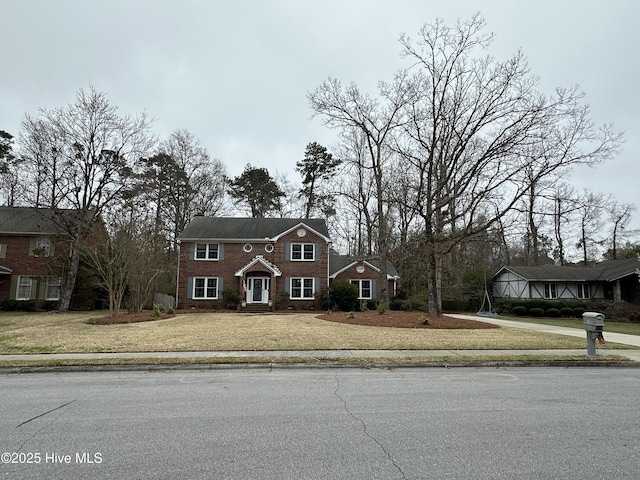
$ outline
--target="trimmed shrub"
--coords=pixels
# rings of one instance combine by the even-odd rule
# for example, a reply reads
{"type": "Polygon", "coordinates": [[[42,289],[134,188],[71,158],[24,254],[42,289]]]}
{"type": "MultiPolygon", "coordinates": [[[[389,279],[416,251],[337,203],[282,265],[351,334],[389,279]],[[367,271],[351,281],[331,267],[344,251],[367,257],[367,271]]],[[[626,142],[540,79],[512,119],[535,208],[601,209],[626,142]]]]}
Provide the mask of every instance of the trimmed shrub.
{"type": "Polygon", "coordinates": [[[359,305],[358,298],[359,290],[357,286],[347,281],[334,281],[330,288],[330,297],[333,303],[337,306],[339,310],[348,312],[359,310],[359,305]]]}
{"type": "Polygon", "coordinates": [[[556,308],[549,308],[545,311],[545,315],[548,317],[560,317],[560,310],[556,308]]]}
{"type": "Polygon", "coordinates": [[[575,318],[581,318],[584,312],[586,311],[585,308],[581,307],[578,307],[573,309],[573,314],[575,318]]]}
{"type": "Polygon", "coordinates": [[[564,307],[560,309],[560,316],[566,318],[570,318],[574,316],[574,309],[569,307],[564,307]]]}
{"type": "Polygon", "coordinates": [[[1,303],[0,310],[9,311],[36,312],[36,308],[35,301],[31,300],[8,300],[1,303]]]}
{"type": "Polygon", "coordinates": [[[389,308],[391,310],[402,310],[403,302],[403,300],[398,298],[394,298],[394,299],[390,301],[389,308]]]}
{"type": "Polygon", "coordinates": [[[511,313],[515,314],[513,315],[521,316],[525,315],[527,313],[527,309],[523,306],[516,306],[511,309],[511,313]]]}
{"type": "Polygon", "coordinates": [[[530,316],[535,317],[543,317],[545,314],[545,310],[541,308],[535,307],[530,309],[529,310],[528,312],[530,316]]]}
{"type": "Polygon", "coordinates": [[[423,294],[417,294],[410,297],[403,302],[402,306],[402,310],[406,310],[427,311],[428,309],[428,299],[427,295],[423,294]]]}
{"type": "Polygon", "coordinates": [[[227,287],[223,289],[222,295],[223,301],[225,307],[231,309],[235,309],[238,305],[240,303],[241,299],[240,293],[238,289],[230,288],[227,287]]]}

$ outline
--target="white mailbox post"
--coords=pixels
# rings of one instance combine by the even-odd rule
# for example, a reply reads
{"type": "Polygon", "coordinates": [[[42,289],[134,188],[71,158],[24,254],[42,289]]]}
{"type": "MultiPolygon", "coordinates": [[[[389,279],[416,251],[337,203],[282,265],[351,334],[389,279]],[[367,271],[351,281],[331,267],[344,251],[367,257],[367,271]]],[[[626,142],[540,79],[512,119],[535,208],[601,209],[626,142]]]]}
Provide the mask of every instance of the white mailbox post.
{"type": "Polygon", "coordinates": [[[603,330],[604,326],[604,314],[593,312],[583,312],[583,326],[586,332],[587,338],[587,354],[590,356],[596,356],[596,340],[597,340],[604,344],[603,330]]]}

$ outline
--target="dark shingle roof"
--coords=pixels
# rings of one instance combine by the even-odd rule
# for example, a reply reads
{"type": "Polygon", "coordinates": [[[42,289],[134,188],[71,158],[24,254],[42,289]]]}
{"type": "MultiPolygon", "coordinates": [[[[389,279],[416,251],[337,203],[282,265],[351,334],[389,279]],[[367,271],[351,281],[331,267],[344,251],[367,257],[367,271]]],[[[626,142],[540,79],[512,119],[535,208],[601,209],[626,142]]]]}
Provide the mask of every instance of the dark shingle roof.
{"type": "Polygon", "coordinates": [[[0,207],[0,232],[12,234],[53,234],[62,233],[63,230],[59,223],[55,221],[56,215],[64,214],[65,210],[44,209],[40,209],[29,207],[0,207]]]}
{"type": "MultiPolygon", "coordinates": [[[[355,263],[357,263],[363,259],[352,256],[346,255],[330,254],[329,259],[329,266],[330,276],[333,275],[355,263]]],[[[391,261],[387,260],[387,276],[398,277],[398,273],[397,270],[391,261]]],[[[375,267],[379,269],[381,264],[379,259],[374,259],[366,258],[365,261],[375,267]]]]}
{"type": "Polygon", "coordinates": [[[203,216],[197,216],[186,226],[179,238],[181,240],[217,239],[238,240],[262,240],[266,238],[274,238],[302,224],[329,239],[328,229],[324,219],[260,218],[207,217],[203,216]]]}
{"type": "Polygon", "coordinates": [[[612,260],[599,263],[593,266],[566,266],[550,265],[528,266],[506,266],[500,269],[496,274],[497,275],[506,269],[528,280],[541,281],[613,281],[636,273],[636,269],[640,268],[640,263],[636,258],[626,259],[612,260]]]}

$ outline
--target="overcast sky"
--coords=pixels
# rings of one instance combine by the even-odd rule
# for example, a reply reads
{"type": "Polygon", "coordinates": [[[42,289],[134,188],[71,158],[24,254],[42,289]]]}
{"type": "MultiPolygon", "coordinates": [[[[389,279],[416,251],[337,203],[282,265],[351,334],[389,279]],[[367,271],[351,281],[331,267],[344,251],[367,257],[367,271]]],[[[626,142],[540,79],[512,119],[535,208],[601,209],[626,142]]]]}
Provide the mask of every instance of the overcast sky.
{"type": "Polygon", "coordinates": [[[36,114],[39,108],[57,108],[73,103],[77,90],[94,86],[125,114],[145,112],[155,120],[154,131],[163,138],[178,129],[186,129],[198,138],[211,156],[223,160],[232,176],[240,174],[247,163],[281,174],[298,184],[295,163],[303,157],[306,145],[313,140],[331,148],[337,136],[313,118],[305,95],[331,76],[375,94],[378,80],[389,80],[406,62],[400,56],[399,34],[406,33],[414,37],[421,26],[442,17],[450,26],[480,10],[495,38],[489,53],[502,60],[521,49],[528,59],[532,73],[540,77],[540,90],[551,94],[556,86],[580,85],[597,124],[612,123],[627,136],[622,153],[599,168],[576,170],[571,178],[574,186],[614,195],[621,202],[636,203],[639,172],[640,82],[640,36],[637,31],[640,3],[636,0],[487,0],[479,1],[371,0],[0,0],[0,39],[3,49],[0,77],[0,129],[17,136],[25,114],[36,114]]]}

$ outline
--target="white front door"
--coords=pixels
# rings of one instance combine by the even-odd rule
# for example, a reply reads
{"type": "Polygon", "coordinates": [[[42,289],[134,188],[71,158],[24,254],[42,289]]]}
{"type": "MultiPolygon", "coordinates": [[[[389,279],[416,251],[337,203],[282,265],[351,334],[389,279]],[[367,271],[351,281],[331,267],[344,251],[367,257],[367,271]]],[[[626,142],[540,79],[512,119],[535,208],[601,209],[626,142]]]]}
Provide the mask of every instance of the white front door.
{"type": "Polygon", "coordinates": [[[247,277],[247,303],[267,303],[269,298],[269,277],[247,277]]]}

